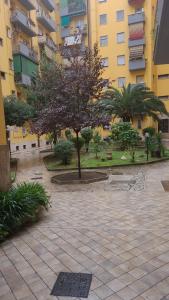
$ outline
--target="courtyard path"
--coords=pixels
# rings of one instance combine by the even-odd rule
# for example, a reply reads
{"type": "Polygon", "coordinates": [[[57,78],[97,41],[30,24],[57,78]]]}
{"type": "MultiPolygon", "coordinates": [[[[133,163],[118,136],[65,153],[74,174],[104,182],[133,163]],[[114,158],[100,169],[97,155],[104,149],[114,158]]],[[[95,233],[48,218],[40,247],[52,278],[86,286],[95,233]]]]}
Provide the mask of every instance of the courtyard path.
{"type": "MultiPolygon", "coordinates": [[[[145,181],[142,188],[129,191],[114,189],[109,182],[96,183],[88,185],[66,186],[59,186],[50,183],[50,179],[55,173],[47,171],[42,162],[42,157],[35,151],[24,156],[20,155],[20,159],[17,178],[17,182],[32,180],[32,178],[43,177],[35,180],[43,183],[51,197],[51,208],[44,215],[39,222],[27,228],[0,246],[0,300],[48,300],[52,299],[65,300],[74,300],[78,298],[52,297],[50,293],[59,272],[64,271],[93,273],[93,278],[90,293],[88,300],[128,300],[132,299],[139,300],[169,300],[169,194],[164,191],[160,181],[169,179],[169,162],[161,163],[147,167],[124,168],[118,169],[126,174],[136,175],[141,172],[145,181]]],[[[108,170],[110,175],[112,170],[108,170]]]]}

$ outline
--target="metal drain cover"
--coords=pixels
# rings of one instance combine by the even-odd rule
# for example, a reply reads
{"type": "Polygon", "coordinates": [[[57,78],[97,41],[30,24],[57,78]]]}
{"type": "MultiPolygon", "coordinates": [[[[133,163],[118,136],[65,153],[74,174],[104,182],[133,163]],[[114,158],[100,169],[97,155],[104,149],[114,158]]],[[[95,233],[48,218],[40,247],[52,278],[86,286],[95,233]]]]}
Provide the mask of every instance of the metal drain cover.
{"type": "Polygon", "coordinates": [[[51,295],[56,296],[73,297],[84,298],[88,298],[90,288],[92,279],[92,274],[78,273],[73,273],[61,272],[58,277],[54,286],[52,290],[51,295]]]}

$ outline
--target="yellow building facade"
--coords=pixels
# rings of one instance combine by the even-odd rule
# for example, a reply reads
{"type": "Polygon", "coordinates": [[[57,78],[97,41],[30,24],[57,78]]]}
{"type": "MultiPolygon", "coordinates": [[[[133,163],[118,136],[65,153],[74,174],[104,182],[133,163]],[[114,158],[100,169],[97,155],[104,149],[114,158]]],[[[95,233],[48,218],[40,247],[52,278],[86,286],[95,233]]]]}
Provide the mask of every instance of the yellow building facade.
{"type": "MultiPolygon", "coordinates": [[[[157,0],[120,0],[116,1],[106,0],[60,0],[61,12],[61,36],[64,45],[70,39],[69,45],[72,46],[73,40],[73,31],[75,36],[79,30],[79,24],[87,24],[87,35],[84,40],[83,36],[80,40],[83,47],[84,41],[91,47],[97,42],[103,59],[104,71],[103,77],[108,81],[116,88],[120,88],[128,83],[135,84],[141,83],[145,85],[155,92],[155,94],[165,101],[166,106],[169,111],[169,65],[165,65],[155,66],[153,61],[154,45],[155,40],[154,31],[157,0]]],[[[137,120],[134,125],[140,129],[150,126],[159,127],[149,118],[144,118],[144,122],[137,120]]],[[[164,116],[160,128],[164,133],[169,133],[169,122],[164,116]]]]}
{"type": "MultiPolygon", "coordinates": [[[[0,30],[0,73],[2,85],[2,91],[3,97],[15,94],[18,98],[22,99],[24,98],[27,87],[31,86],[31,83],[39,67],[39,63],[42,56],[45,55],[46,59],[52,60],[56,60],[58,54],[58,50],[60,35],[59,28],[60,18],[56,0],[0,0],[0,19],[1,23],[0,30]]],[[[36,136],[31,136],[28,129],[14,128],[10,132],[12,150],[19,150],[29,148],[37,146],[37,140],[36,136]]],[[[44,139],[42,139],[42,143],[45,143],[44,139]]]]}
{"type": "MultiPolygon", "coordinates": [[[[120,0],[116,1],[108,0],[0,0],[0,18],[1,22],[0,31],[0,70],[3,96],[7,96],[15,93],[18,97],[22,98],[25,88],[31,85],[32,78],[36,73],[42,53],[45,53],[49,60],[56,60],[58,54],[57,50],[60,44],[70,48],[76,44],[81,45],[81,49],[88,45],[91,47],[97,42],[103,59],[104,71],[104,77],[107,81],[111,82],[114,87],[120,88],[124,85],[129,83],[134,84],[142,83],[149,87],[158,96],[163,99],[169,111],[169,65],[163,65],[155,66],[153,61],[154,43],[154,26],[157,0],[120,0]]],[[[29,134],[28,130],[15,128],[11,133],[11,139],[15,149],[21,143],[23,148],[25,142],[33,143],[33,147],[37,145],[36,137],[29,134]]],[[[148,126],[158,126],[150,118],[146,118],[143,123],[140,119],[135,124],[136,127],[142,129],[148,126]]],[[[161,128],[164,133],[169,133],[169,124],[168,119],[164,116],[161,122],[161,128]]]]}

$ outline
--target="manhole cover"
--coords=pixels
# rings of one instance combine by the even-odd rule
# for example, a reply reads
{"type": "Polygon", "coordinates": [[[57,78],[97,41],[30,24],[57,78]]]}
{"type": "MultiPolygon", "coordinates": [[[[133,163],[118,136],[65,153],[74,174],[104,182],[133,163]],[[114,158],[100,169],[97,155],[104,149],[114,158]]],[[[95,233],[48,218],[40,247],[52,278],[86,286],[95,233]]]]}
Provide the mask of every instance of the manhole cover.
{"type": "Polygon", "coordinates": [[[169,181],[161,181],[162,184],[165,191],[165,192],[169,192],[169,181]]]}
{"type": "Polygon", "coordinates": [[[56,296],[73,297],[84,298],[88,298],[88,296],[92,279],[92,274],[78,273],[69,273],[61,272],[58,277],[54,286],[52,290],[51,295],[56,296]]]}

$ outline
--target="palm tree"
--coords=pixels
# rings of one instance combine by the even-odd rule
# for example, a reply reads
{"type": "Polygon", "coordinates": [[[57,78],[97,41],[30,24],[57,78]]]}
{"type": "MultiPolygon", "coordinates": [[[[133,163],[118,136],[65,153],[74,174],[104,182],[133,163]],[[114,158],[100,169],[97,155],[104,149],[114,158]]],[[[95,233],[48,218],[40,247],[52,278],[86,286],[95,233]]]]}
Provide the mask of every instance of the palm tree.
{"type": "Polygon", "coordinates": [[[119,117],[125,122],[132,122],[135,117],[139,117],[143,118],[145,115],[151,117],[155,120],[159,120],[159,114],[169,115],[167,111],[164,103],[156,96],[154,94],[150,89],[141,84],[134,85],[128,84],[128,86],[124,87],[120,90],[113,87],[109,87],[109,89],[105,93],[103,98],[101,101],[101,109],[108,113],[113,115],[115,117],[119,117]]]}

